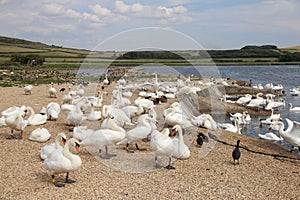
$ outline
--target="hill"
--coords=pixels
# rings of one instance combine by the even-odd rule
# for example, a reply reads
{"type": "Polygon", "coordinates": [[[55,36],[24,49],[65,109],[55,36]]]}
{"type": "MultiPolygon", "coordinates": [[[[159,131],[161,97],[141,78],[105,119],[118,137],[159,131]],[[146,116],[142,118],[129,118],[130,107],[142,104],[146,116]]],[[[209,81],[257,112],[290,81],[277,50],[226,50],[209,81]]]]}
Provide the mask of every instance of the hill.
{"type": "Polygon", "coordinates": [[[17,54],[24,55],[31,54],[35,54],[44,57],[46,62],[81,62],[91,51],[80,49],[65,48],[61,46],[42,44],[44,43],[30,41],[21,39],[0,36],[0,62],[10,61],[12,55],[17,54]]]}
{"type": "Polygon", "coordinates": [[[114,51],[104,52],[92,52],[88,50],[82,49],[66,48],[62,46],[52,45],[48,45],[43,43],[8,37],[0,36],[0,65],[5,66],[16,64],[11,62],[12,58],[17,55],[25,56],[32,55],[37,55],[43,58],[45,63],[49,64],[53,67],[54,63],[58,63],[59,67],[63,69],[63,64],[78,63],[77,68],[83,61],[105,65],[109,63],[114,66],[135,66],[150,63],[154,63],[170,65],[190,65],[191,63],[199,65],[208,65],[212,64],[223,65],[258,65],[281,64],[299,64],[300,60],[300,46],[297,46],[279,49],[274,45],[266,45],[258,46],[252,45],[246,46],[240,49],[224,50],[202,50],[198,51],[194,50],[176,51],[169,52],[163,51],[128,52],[118,52],[114,51]]]}

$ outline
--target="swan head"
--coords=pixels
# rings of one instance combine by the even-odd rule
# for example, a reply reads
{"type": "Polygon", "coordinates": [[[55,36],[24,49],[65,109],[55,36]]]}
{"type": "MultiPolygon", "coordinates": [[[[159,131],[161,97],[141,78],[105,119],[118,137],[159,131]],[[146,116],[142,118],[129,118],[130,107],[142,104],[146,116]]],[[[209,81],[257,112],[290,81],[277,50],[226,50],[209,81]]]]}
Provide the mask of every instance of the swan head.
{"type": "Polygon", "coordinates": [[[79,143],[78,139],[74,138],[72,138],[68,140],[67,145],[71,145],[75,147],[78,152],[80,152],[80,141],[79,143]]]}
{"type": "Polygon", "coordinates": [[[172,137],[175,136],[179,129],[180,128],[179,125],[175,125],[172,129],[170,134],[168,135],[172,137]]]}

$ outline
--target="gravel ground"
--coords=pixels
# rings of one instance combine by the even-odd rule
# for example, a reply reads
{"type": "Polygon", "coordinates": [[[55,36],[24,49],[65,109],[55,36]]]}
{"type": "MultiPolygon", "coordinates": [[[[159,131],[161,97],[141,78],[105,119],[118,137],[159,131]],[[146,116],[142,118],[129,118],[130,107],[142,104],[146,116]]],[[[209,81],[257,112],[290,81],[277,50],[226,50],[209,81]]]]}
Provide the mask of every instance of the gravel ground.
{"type": "MultiPolygon", "coordinates": [[[[253,153],[241,148],[241,157],[239,165],[233,165],[231,154],[235,147],[218,142],[210,138],[208,143],[199,148],[196,144],[194,136],[197,130],[193,130],[189,133],[191,142],[190,146],[191,156],[188,160],[174,160],[173,165],[176,170],[154,169],[154,158],[147,142],[139,144],[147,148],[147,152],[138,152],[129,155],[120,147],[110,147],[111,152],[117,152],[118,156],[107,161],[92,155],[83,147],[79,154],[83,163],[80,171],[70,173],[70,178],[77,181],[73,184],[68,184],[63,188],[57,188],[51,183],[51,179],[47,171],[42,168],[42,162],[39,156],[39,149],[46,144],[53,142],[57,133],[64,131],[69,138],[73,134],[65,123],[65,116],[61,113],[58,121],[49,121],[41,127],[46,127],[52,135],[49,141],[45,143],[30,142],[28,138],[31,132],[36,126],[26,127],[22,140],[6,140],[10,132],[8,127],[0,127],[0,145],[1,149],[0,176],[0,199],[108,199],[233,199],[300,199],[299,156],[288,152],[281,146],[277,144],[227,132],[209,132],[204,129],[197,129],[208,135],[220,135],[219,140],[234,145],[239,138],[243,147],[262,152],[278,154],[293,157],[298,156],[298,160],[281,158],[253,153]],[[124,167],[133,163],[126,160],[129,156],[139,160],[132,166],[124,171],[124,167]]],[[[13,105],[24,105],[31,106],[37,112],[51,101],[56,101],[60,103],[64,93],[58,93],[57,99],[49,98],[47,92],[50,85],[40,85],[33,88],[32,95],[24,95],[23,88],[0,88],[1,97],[0,112],[13,105]]],[[[167,163],[167,157],[160,157],[161,164],[167,163]]],[[[65,175],[58,175],[57,180],[62,181],[65,175]]],[[[58,90],[67,85],[55,86],[58,90]]]]}

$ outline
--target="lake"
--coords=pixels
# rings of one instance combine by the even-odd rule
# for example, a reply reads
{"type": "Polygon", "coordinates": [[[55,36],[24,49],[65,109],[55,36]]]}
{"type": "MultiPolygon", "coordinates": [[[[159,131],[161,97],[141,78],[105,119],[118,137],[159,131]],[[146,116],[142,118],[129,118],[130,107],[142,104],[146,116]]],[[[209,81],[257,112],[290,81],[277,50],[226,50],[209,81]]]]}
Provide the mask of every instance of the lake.
{"type": "MultiPolygon", "coordinates": [[[[276,65],[272,66],[268,65],[269,66],[218,66],[220,67],[212,66],[179,66],[174,67],[148,66],[143,66],[144,70],[150,72],[156,72],[166,74],[170,73],[175,74],[181,74],[186,76],[191,75],[207,77],[220,77],[227,78],[229,77],[234,79],[248,81],[251,79],[254,86],[255,85],[261,83],[263,86],[268,83],[272,83],[275,85],[282,84],[286,93],[285,99],[286,99],[286,108],[278,108],[282,118],[286,124],[285,118],[287,118],[300,122],[300,113],[290,113],[289,108],[287,104],[291,102],[295,106],[300,106],[300,97],[296,96],[291,96],[289,90],[294,87],[300,86],[300,66],[296,66],[276,65]]],[[[267,132],[268,126],[266,125],[259,127],[259,119],[264,118],[259,116],[251,116],[252,118],[251,124],[247,125],[241,132],[246,135],[257,138],[259,133],[263,134],[267,132]]],[[[284,143],[285,147],[290,147],[288,143],[284,143]]],[[[225,120],[229,122],[229,119],[225,120]]]]}

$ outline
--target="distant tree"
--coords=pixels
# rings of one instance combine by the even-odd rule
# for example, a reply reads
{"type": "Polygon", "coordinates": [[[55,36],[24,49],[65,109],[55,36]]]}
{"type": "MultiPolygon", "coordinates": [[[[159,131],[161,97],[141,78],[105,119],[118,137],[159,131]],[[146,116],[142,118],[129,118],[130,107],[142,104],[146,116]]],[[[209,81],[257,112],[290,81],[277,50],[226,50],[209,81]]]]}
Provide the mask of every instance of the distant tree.
{"type": "Polygon", "coordinates": [[[300,53],[298,52],[291,53],[287,52],[283,54],[279,57],[278,61],[279,59],[279,62],[291,62],[300,61],[300,53]]]}
{"type": "Polygon", "coordinates": [[[17,63],[18,63],[22,65],[28,65],[32,66],[43,65],[43,63],[45,60],[42,56],[33,54],[24,55],[18,54],[14,54],[13,56],[12,54],[11,61],[17,63]]]}

